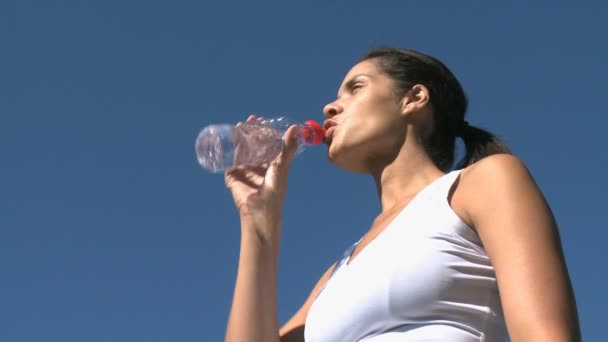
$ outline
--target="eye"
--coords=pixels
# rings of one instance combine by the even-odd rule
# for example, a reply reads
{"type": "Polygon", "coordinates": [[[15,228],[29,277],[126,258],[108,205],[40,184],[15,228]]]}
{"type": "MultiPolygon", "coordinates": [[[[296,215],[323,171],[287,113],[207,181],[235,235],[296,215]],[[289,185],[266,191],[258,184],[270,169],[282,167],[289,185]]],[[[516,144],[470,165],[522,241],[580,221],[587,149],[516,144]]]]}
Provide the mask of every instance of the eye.
{"type": "Polygon", "coordinates": [[[363,84],[361,83],[356,83],[352,85],[351,89],[351,93],[354,94],[361,88],[363,87],[363,84]]]}

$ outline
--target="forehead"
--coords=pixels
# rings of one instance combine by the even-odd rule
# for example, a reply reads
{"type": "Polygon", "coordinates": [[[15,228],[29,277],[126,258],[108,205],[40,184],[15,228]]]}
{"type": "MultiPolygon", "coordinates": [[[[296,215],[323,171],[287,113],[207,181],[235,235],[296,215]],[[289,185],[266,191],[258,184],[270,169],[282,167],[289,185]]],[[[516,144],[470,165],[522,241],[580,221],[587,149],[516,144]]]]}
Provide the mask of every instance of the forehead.
{"type": "Polygon", "coordinates": [[[370,60],[366,60],[361,62],[360,62],[353,66],[346,75],[343,82],[346,82],[352,78],[358,75],[367,75],[372,76],[380,73],[375,63],[370,60]]]}
{"type": "MultiPolygon", "coordinates": [[[[366,60],[356,64],[349,70],[341,84],[338,91],[337,98],[340,98],[343,91],[353,85],[358,80],[363,78],[364,79],[371,80],[377,82],[383,83],[384,79],[387,78],[380,70],[377,66],[377,64],[371,60],[366,60]]],[[[387,79],[386,81],[391,81],[387,79]]]]}

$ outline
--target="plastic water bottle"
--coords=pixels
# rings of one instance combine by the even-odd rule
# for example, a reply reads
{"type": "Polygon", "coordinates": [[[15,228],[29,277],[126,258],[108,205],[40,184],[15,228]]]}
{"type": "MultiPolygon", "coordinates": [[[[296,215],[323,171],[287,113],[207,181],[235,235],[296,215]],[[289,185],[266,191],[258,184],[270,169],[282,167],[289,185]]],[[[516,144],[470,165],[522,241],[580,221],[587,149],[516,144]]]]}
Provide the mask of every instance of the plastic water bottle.
{"type": "Polygon", "coordinates": [[[325,131],[317,122],[311,120],[298,124],[284,116],[279,118],[269,119],[260,118],[248,123],[240,123],[236,125],[228,124],[218,124],[207,126],[201,130],[196,140],[195,148],[199,164],[205,169],[212,172],[219,172],[240,165],[258,165],[273,161],[281,152],[284,144],[283,137],[286,130],[293,124],[297,125],[298,154],[308,145],[317,145],[324,139],[325,131]]]}

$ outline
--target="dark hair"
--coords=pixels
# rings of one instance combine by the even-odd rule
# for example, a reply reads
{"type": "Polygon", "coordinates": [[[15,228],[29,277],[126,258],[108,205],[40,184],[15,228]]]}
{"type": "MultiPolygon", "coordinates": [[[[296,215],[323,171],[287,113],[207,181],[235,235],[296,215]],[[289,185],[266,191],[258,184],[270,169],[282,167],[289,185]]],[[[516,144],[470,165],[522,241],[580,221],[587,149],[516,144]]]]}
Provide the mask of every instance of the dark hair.
{"type": "Polygon", "coordinates": [[[428,141],[425,141],[425,147],[431,158],[438,168],[445,172],[449,171],[453,164],[454,159],[456,136],[461,137],[464,142],[466,153],[462,160],[457,164],[456,169],[464,168],[489,155],[501,153],[510,153],[508,147],[495,135],[483,129],[469,125],[464,119],[468,103],[463,87],[449,69],[440,61],[432,57],[413,50],[394,48],[374,48],[364,55],[361,61],[373,60],[379,68],[383,72],[393,79],[398,90],[404,94],[416,84],[424,85],[430,91],[430,102],[434,109],[434,127],[428,141]]]}

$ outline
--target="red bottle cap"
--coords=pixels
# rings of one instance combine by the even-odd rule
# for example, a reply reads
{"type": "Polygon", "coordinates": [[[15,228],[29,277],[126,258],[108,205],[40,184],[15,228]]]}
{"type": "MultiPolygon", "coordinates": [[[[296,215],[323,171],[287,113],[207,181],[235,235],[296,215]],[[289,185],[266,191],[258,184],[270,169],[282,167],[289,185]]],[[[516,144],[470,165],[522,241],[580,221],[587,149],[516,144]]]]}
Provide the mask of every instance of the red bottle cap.
{"type": "Polygon", "coordinates": [[[307,141],[311,144],[318,144],[324,139],[326,131],[322,128],[320,124],[313,120],[309,120],[304,122],[304,125],[306,125],[312,128],[314,132],[314,138],[311,142],[311,132],[308,130],[304,130],[304,136],[307,141]]]}

